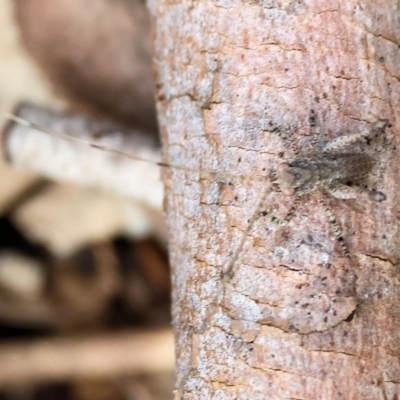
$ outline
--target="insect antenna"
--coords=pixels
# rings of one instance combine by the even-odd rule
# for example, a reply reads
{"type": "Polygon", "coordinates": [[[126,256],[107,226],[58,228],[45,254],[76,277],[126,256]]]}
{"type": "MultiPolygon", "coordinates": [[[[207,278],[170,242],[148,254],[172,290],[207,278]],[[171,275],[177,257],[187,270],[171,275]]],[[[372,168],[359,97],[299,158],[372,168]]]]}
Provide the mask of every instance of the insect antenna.
{"type": "Polygon", "coordinates": [[[162,168],[170,168],[172,169],[190,173],[200,173],[202,177],[228,179],[232,179],[251,182],[264,182],[266,178],[262,176],[251,176],[227,173],[225,172],[205,170],[198,168],[193,168],[172,163],[168,163],[161,161],[157,161],[140,156],[112,147],[107,146],[64,133],[51,130],[14,114],[8,113],[6,115],[8,119],[31,129],[39,131],[58,138],[77,143],[80,143],[89,147],[110,153],[139,162],[149,163],[155,165],[157,165],[162,168]]]}

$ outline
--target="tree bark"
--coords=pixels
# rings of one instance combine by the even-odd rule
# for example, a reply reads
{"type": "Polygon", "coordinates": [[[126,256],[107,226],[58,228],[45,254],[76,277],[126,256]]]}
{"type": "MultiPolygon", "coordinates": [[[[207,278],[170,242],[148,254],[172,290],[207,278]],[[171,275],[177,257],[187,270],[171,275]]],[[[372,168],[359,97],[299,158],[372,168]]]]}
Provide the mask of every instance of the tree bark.
{"type": "MultiPolygon", "coordinates": [[[[173,291],[173,312],[177,350],[177,399],[397,399],[400,395],[400,321],[398,264],[400,245],[398,222],[399,206],[397,143],[399,126],[400,60],[400,7],[397,1],[348,0],[310,1],[184,1],[150,0],[149,5],[153,20],[159,117],[166,162],[191,168],[239,175],[238,179],[173,169],[165,171],[167,221],[169,228],[173,291]],[[282,140],[272,132],[274,126],[288,125],[301,145],[310,133],[310,115],[314,111],[320,126],[320,140],[330,140],[343,134],[361,131],[380,118],[387,118],[392,125],[376,151],[377,165],[368,178],[368,185],[386,193],[386,202],[373,203],[364,199],[339,200],[323,195],[343,231],[343,236],[352,256],[350,261],[344,256],[328,222],[323,208],[315,196],[304,196],[292,221],[286,227],[277,227],[260,217],[249,232],[234,269],[232,279],[224,279],[224,275],[265,187],[239,177],[264,175],[290,155],[282,140]]],[[[286,215],[294,197],[276,193],[270,195],[266,207],[276,209],[277,215],[286,215]]]]}

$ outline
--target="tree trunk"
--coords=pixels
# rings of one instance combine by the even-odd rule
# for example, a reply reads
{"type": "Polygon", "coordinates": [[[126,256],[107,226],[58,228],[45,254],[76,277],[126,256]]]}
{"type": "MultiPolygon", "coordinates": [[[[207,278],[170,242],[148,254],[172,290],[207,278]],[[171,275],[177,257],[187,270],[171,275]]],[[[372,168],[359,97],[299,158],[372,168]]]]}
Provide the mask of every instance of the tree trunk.
{"type": "MultiPolygon", "coordinates": [[[[398,269],[400,242],[398,220],[400,194],[396,180],[399,175],[396,146],[399,125],[400,63],[400,7],[398,1],[348,0],[317,1],[231,1],[227,0],[189,1],[149,0],[153,20],[159,116],[166,162],[204,171],[219,171],[221,176],[175,169],[165,170],[167,220],[169,228],[173,291],[173,312],[177,350],[177,399],[397,399],[400,395],[400,320],[398,269]],[[318,122],[321,142],[363,130],[379,118],[387,118],[392,125],[384,137],[366,144],[361,141],[356,146],[375,152],[377,164],[368,177],[368,185],[386,193],[386,201],[378,203],[365,199],[339,200],[324,194],[323,199],[337,219],[352,258],[346,258],[332,230],[320,199],[314,195],[303,195],[294,218],[282,228],[260,216],[250,231],[245,232],[266,185],[243,177],[265,175],[291,155],[283,140],[274,133],[274,127],[288,126],[302,151],[311,145],[317,148],[320,144],[308,140],[314,116],[318,122]],[[244,232],[246,239],[228,278],[226,273],[244,232]]],[[[294,197],[272,192],[263,209],[273,209],[276,215],[283,216],[290,210],[294,197]]]]}

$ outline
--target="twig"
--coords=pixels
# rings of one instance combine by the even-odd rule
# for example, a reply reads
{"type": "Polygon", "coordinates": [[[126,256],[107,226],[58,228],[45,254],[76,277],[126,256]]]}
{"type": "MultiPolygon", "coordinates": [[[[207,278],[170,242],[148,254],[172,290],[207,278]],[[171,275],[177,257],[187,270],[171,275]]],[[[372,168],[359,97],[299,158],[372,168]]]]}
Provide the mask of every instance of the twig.
{"type": "Polygon", "coordinates": [[[139,332],[125,332],[75,338],[63,338],[47,339],[28,343],[24,342],[4,344],[0,345],[0,388],[11,385],[50,381],[56,381],[85,376],[87,377],[114,376],[165,371],[172,371],[174,364],[174,346],[172,330],[166,330],[139,332]]]}
{"type": "Polygon", "coordinates": [[[160,151],[157,139],[137,130],[127,130],[105,120],[99,120],[80,115],[56,113],[30,104],[22,104],[15,112],[16,118],[8,124],[3,135],[3,147],[7,158],[13,165],[31,170],[55,180],[68,181],[93,187],[125,197],[132,198],[143,202],[154,208],[161,208],[163,192],[159,177],[159,166],[155,165],[160,159],[160,151]],[[136,155],[136,157],[120,157],[120,153],[136,155]],[[141,158],[150,162],[140,162],[141,158]]]}

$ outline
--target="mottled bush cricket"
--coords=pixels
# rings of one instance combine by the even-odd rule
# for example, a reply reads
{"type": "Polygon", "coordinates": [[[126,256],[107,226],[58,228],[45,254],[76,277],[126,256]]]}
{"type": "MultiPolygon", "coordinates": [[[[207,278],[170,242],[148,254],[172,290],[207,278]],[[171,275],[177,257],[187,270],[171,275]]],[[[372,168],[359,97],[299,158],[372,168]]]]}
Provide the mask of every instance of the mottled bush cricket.
{"type": "MultiPolygon", "coordinates": [[[[366,188],[362,183],[370,172],[375,163],[373,157],[351,146],[358,142],[364,140],[368,143],[373,139],[384,132],[389,123],[384,119],[379,119],[371,124],[367,130],[338,137],[322,146],[318,146],[320,130],[313,111],[310,118],[311,136],[310,149],[302,156],[292,137],[291,129],[284,125],[279,127],[271,128],[271,131],[278,135],[290,149],[293,154],[290,158],[282,162],[273,170],[269,171],[263,176],[244,176],[231,173],[223,173],[216,171],[202,171],[179,165],[157,162],[160,167],[176,169],[188,172],[200,173],[202,178],[215,179],[225,179],[256,182],[262,187],[262,192],[254,212],[248,222],[237,247],[231,257],[229,264],[224,267],[223,275],[229,279],[233,276],[235,267],[247,237],[257,219],[263,217],[279,226],[287,225],[295,214],[296,208],[304,194],[316,195],[325,212],[345,256],[351,259],[351,254],[346,245],[340,228],[333,214],[323,201],[322,193],[326,193],[338,199],[353,199],[360,196],[374,202],[382,202],[386,197],[384,193],[366,188]],[[267,206],[267,199],[270,191],[279,191],[284,195],[293,198],[292,206],[284,218],[279,218],[267,206]]],[[[34,123],[13,115],[11,119],[18,123],[43,132],[69,140],[80,140],[69,136],[51,131],[34,123]]],[[[144,159],[133,154],[128,154],[121,150],[108,147],[101,144],[86,142],[87,145],[103,151],[111,152],[134,160],[154,163],[153,160],[144,159]]]]}
{"type": "Polygon", "coordinates": [[[380,202],[386,199],[385,193],[369,189],[361,184],[370,172],[375,163],[374,159],[368,155],[359,151],[355,151],[351,146],[358,141],[364,140],[368,143],[377,136],[383,133],[389,124],[388,120],[380,119],[371,124],[368,130],[338,137],[324,145],[320,151],[315,151],[319,132],[313,110],[310,119],[310,123],[312,134],[312,149],[303,156],[299,156],[299,150],[293,141],[288,127],[275,128],[274,132],[281,137],[293,152],[293,157],[283,162],[274,170],[270,171],[268,178],[268,182],[260,198],[254,213],[250,220],[237,249],[234,254],[226,273],[229,279],[233,274],[235,265],[242,249],[247,235],[252,228],[256,220],[261,216],[280,226],[287,225],[295,214],[296,209],[302,197],[307,194],[316,194],[325,211],[328,220],[332,226],[335,235],[346,257],[351,259],[351,254],[344,241],[341,230],[333,214],[323,201],[321,194],[324,192],[338,199],[353,199],[361,196],[375,202],[380,202]],[[275,216],[272,210],[263,211],[269,193],[271,189],[279,190],[285,195],[293,197],[293,204],[287,215],[282,219],[275,216]]]}

